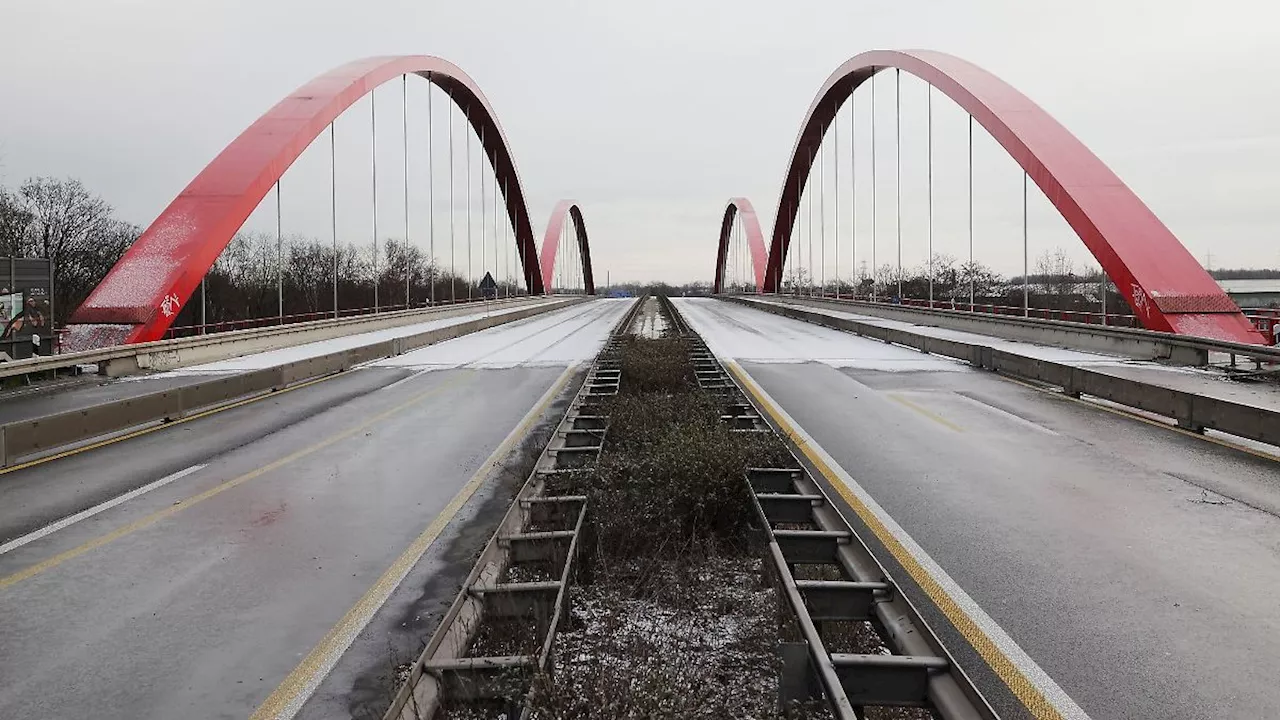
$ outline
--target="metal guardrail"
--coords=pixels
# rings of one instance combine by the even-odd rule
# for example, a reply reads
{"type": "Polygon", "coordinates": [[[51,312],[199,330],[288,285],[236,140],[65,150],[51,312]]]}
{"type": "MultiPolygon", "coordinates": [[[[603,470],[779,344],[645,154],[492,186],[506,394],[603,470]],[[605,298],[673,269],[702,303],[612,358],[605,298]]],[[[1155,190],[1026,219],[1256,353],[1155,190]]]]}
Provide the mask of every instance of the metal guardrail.
{"type": "Polygon", "coordinates": [[[218,377],[184,386],[140,395],[87,407],[0,425],[0,467],[7,467],[27,458],[57,449],[153,423],[174,420],[252,395],[276,391],[299,382],[340,372],[360,364],[395,355],[488,328],[563,308],[583,300],[568,299],[473,320],[441,328],[235,375],[218,377]]]}
{"type": "MultiPolygon", "coordinates": [[[[103,374],[126,374],[131,371],[152,368],[152,356],[164,363],[186,351],[220,345],[234,345],[275,338],[286,340],[292,335],[297,340],[276,345],[270,349],[364,331],[360,327],[372,325],[399,326],[480,310],[480,304],[468,303],[370,315],[278,325],[89,350],[0,363],[0,379],[69,369],[82,365],[97,364],[103,374]],[[103,364],[109,367],[114,363],[125,366],[117,371],[104,371],[103,364]],[[324,335],[325,330],[334,330],[334,334],[324,335]]],[[[489,306],[503,308],[544,299],[539,296],[490,301],[489,306]]],[[[180,366],[176,364],[163,364],[164,369],[180,366]]],[[[198,362],[211,361],[211,357],[201,357],[198,362]]],[[[232,349],[224,357],[236,354],[232,349]]]]}
{"type": "Polygon", "coordinates": [[[941,317],[981,325],[986,329],[957,328],[954,324],[947,327],[983,334],[998,334],[993,331],[1000,327],[1022,330],[1033,328],[1065,338],[1072,338],[1073,342],[1055,342],[1050,338],[1035,340],[1024,335],[1004,335],[1015,339],[1087,349],[1107,350],[1133,356],[1195,366],[1208,364],[1211,352],[1221,354],[1241,358],[1260,364],[1280,364],[1280,348],[1204,338],[1148,330],[1033,318],[980,314],[936,308],[930,309],[884,303],[816,297],[812,298],[786,295],[738,295],[729,297],[742,300],[759,299],[776,299],[792,303],[822,305],[841,308],[848,312],[863,312],[869,315],[880,313],[900,314],[909,321],[925,325],[936,325],[941,317]],[[1152,353],[1142,353],[1125,349],[1126,342],[1138,347],[1157,348],[1152,353]],[[1114,341],[1115,347],[1105,348],[1099,341],[1114,341]]]}
{"type": "Polygon", "coordinates": [[[1000,350],[981,344],[938,338],[901,329],[837,317],[787,304],[752,301],[745,298],[734,297],[727,300],[772,313],[915,349],[923,352],[967,361],[975,366],[1059,387],[1072,396],[1088,395],[1174,419],[1180,427],[1196,432],[1212,429],[1260,442],[1280,446],[1280,412],[1264,408],[1206,396],[1056,362],[1036,359],[1000,350]]]}
{"type": "Polygon", "coordinates": [[[340,308],[336,317],[333,310],[220,321],[171,327],[166,331],[164,340],[263,327],[273,327],[327,319],[343,319],[413,310],[435,309],[470,304],[532,298],[523,291],[506,297],[487,299],[483,297],[461,298],[409,305],[392,303],[375,307],[340,308]]]}

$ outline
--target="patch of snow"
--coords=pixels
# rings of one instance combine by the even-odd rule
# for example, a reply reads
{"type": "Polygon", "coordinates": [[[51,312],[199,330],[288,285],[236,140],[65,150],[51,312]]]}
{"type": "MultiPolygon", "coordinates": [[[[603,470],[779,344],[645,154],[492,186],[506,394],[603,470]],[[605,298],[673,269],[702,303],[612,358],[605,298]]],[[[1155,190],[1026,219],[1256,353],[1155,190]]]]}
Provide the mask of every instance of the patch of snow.
{"type": "Polygon", "coordinates": [[[481,331],[371,363],[373,367],[413,368],[426,370],[462,367],[503,369],[513,367],[564,366],[590,360],[599,352],[608,335],[634,300],[627,298],[601,299],[481,331]]]}
{"type": "Polygon", "coordinates": [[[709,298],[673,298],[675,304],[694,330],[700,334],[714,353],[722,358],[765,363],[789,363],[820,362],[836,368],[851,368],[889,372],[928,371],[964,371],[968,363],[931,355],[828,328],[787,318],[744,306],[709,298]]]}
{"type": "Polygon", "coordinates": [[[480,310],[472,313],[380,330],[344,336],[200,365],[177,369],[151,377],[173,377],[213,375],[257,370],[316,357],[334,352],[356,348],[440,328],[456,325],[487,316],[507,314],[528,308],[529,304],[520,307],[486,311],[480,310]]]}

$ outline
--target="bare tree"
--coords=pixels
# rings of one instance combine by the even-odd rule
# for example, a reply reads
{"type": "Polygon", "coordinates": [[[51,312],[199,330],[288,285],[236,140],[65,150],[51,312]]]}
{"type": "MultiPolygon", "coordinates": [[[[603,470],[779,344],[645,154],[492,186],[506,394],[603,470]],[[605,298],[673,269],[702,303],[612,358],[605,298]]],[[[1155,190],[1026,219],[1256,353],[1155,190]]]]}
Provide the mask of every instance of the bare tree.
{"type": "Polygon", "coordinates": [[[1036,262],[1036,272],[1039,277],[1038,282],[1049,292],[1056,295],[1059,309],[1064,307],[1068,297],[1074,290],[1080,279],[1076,276],[1074,263],[1065,251],[1061,247],[1047,250],[1039,256],[1036,262]]]}

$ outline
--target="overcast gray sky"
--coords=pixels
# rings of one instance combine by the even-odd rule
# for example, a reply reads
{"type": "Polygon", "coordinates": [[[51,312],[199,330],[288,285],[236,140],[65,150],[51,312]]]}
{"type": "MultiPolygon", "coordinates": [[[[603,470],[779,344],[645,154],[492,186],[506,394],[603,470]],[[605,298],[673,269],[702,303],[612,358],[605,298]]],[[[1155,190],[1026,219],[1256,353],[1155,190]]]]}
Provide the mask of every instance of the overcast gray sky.
{"type": "MultiPolygon", "coordinates": [[[[146,226],[206,163],[263,111],[313,76],[351,59],[380,54],[435,54],[453,61],[475,78],[498,112],[514,151],[538,234],[557,198],[576,197],[584,207],[600,277],[678,282],[710,278],[719,219],[728,196],[745,195],[755,201],[767,230],[793,139],[812,96],[835,66],[861,50],[927,47],[960,55],[1003,77],[1050,111],[1120,175],[1203,263],[1211,251],[1213,266],[1280,266],[1280,224],[1275,207],[1280,149],[1280,12],[1265,2],[1080,0],[1064,4],[1022,1],[853,3],[849,2],[403,2],[307,0],[4,0],[0,14],[0,181],[11,186],[32,175],[75,176],[106,197],[123,217],[146,226]]],[[[978,257],[1008,274],[1021,271],[1021,174],[985,136],[976,150],[978,257]]],[[[935,100],[937,249],[964,254],[964,116],[938,96],[935,100]]],[[[903,76],[903,261],[924,260],[924,88],[903,76]]],[[[327,236],[327,149],[307,153],[285,178],[285,231],[327,236]]],[[[399,82],[378,92],[382,235],[403,233],[399,82]]],[[[892,116],[881,111],[878,245],[883,263],[894,250],[892,116]]],[[[1031,205],[1031,254],[1063,246],[1083,265],[1088,254],[1038,193],[1031,205]]],[[[342,236],[368,235],[368,173],[341,179],[342,236]]],[[[340,154],[356,168],[368,166],[368,107],[338,122],[340,154]]],[[[859,262],[870,242],[870,167],[858,156],[859,262]]],[[[414,241],[425,245],[424,165],[415,154],[411,170],[414,241]]],[[[410,118],[425,123],[425,82],[410,93],[410,118]]],[[[892,77],[880,78],[878,108],[892,110],[892,77]]],[[[274,206],[251,219],[251,227],[274,228],[274,206]]],[[[842,219],[842,243],[852,242],[851,224],[842,219]]],[[[842,213],[850,212],[846,173],[842,213]]],[[[869,148],[860,128],[858,153],[869,148]]]]}

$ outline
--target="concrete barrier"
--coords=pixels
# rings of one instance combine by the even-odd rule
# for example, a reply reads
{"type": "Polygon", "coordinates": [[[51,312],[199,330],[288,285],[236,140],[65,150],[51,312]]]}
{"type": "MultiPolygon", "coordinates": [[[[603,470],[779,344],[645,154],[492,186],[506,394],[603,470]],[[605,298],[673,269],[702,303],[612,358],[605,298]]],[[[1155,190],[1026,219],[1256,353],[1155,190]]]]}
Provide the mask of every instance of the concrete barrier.
{"type": "Polygon", "coordinates": [[[901,329],[845,318],[839,318],[794,305],[755,301],[746,298],[734,297],[723,299],[775,314],[967,362],[981,368],[1062,388],[1064,392],[1076,397],[1087,395],[1174,419],[1180,427],[1196,432],[1212,429],[1280,447],[1280,412],[1264,408],[1187,392],[1080,367],[1027,357],[975,343],[941,339],[901,329]]]}
{"type": "MultiPolygon", "coordinates": [[[[114,377],[145,371],[160,371],[221,360],[237,356],[258,353],[338,337],[386,329],[485,311],[486,303],[466,303],[335,319],[330,319],[225,332],[201,336],[158,341],[0,363],[0,378],[53,372],[90,364],[97,365],[99,373],[114,377]]],[[[524,297],[490,301],[486,306],[490,309],[504,309],[536,303],[546,298],[524,297]]]]}
{"type": "Polygon", "coordinates": [[[1182,365],[1201,366],[1208,364],[1210,353],[1232,354],[1262,362],[1280,362],[1280,348],[1241,344],[1139,329],[1112,327],[1054,320],[975,313],[938,308],[930,309],[861,301],[777,296],[777,300],[796,305],[827,308],[920,325],[939,327],[1012,340],[1091,351],[1182,365]]]}
{"type": "Polygon", "coordinates": [[[239,399],[275,391],[296,383],[345,371],[355,366],[493,327],[561,309],[583,302],[589,298],[572,298],[504,313],[394,339],[299,360],[264,369],[217,377],[183,386],[26,420],[0,425],[0,467],[8,467],[28,457],[155,423],[175,420],[196,412],[206,411],[239,399]]]}

